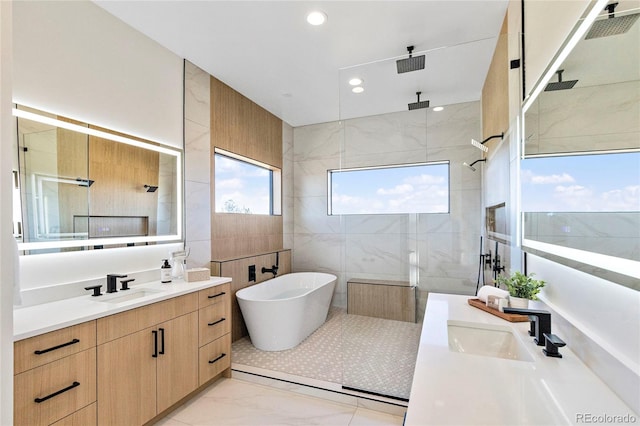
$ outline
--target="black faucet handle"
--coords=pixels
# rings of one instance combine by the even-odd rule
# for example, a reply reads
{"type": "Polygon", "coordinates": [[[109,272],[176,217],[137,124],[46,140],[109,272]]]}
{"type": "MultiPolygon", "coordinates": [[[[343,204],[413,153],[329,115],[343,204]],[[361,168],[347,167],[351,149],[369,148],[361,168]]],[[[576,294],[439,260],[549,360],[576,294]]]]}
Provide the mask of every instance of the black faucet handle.
{"type": "Polygon", "coordinates": [[[554,334],[548,333],[544,333],[543,335],[545,339],[545,348],[542,350],[545,355],[551,357],[562,358],[562,354],[559,353],[558,348],[563,347],[567,344],[554,334]]]}
{"type": "Polygon", "coordinates": [[[85,287],[85,290],[93,290],[93,294],[91,296],[93,297],[100,296],[102,295],[101,290],[102,285],[99,284],[97,285],[85,287]]]}
{"type": "Polygon", "coordinates": [[[130,290],[129,285],[130,282],[135,281],[134,277],[129,279],[120,281],[122,286],[120,290],[130,290]]]}

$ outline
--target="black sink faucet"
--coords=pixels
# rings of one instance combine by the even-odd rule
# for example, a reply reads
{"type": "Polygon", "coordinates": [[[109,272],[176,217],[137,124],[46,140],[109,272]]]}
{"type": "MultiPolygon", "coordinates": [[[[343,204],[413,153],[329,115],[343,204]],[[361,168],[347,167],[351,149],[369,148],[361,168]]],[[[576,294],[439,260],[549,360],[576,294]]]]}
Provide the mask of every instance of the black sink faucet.
{"type": "Polygon", "coordinates": [[[118,291],[117,288],[117,279],[120,278],[124,278],[128,276],[126,275],[114,274],[108,274],[107,277],[107,288],[106,293],[113,293],[118,291]]]}
{"type": "Polygon", "coordinates": [[[529,335],[535,336],[534,341],[539,346],[545,346],[545,338],[544,334],[551,334],[551,313],[544,310],[525,309],[517,308],[504,308],[504,313],[519,314],[528,315],[530,322],[530,328],[529,335]]]}

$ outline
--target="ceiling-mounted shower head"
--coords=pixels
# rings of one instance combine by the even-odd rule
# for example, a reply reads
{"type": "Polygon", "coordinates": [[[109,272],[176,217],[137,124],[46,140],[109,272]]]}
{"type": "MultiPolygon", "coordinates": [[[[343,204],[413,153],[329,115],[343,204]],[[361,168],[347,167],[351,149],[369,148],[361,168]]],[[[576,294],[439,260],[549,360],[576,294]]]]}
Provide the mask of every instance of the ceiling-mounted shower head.
{"type": "Polygon", "coordinates": [[[552,91],[572,89],[579,80],[575,80],[563,81],[562,78],[562,74],[565,70],[557,70],[556,72],[558,76],[558,82],[552,82],[548,83],[544,90],[547,91],[552,91]]]}
{"type": "Polygon", "coordinates": [[[608,18],[596,20],[592,25],[589,31],[585,37],[585,40],[590,39],[603,37],[622,34],[626,33],[633,25],[637,20],[640,15],[640,13],[635,13],[616,17],[614,12],[618,2],[607,5],[605,9],[608,13],[608,18]]]}
{"type": "Polygon", "coordinates": [[[420,98],[421,92],[416,92],[417,98],[417,102],[411,103],[408,104],[408,108],[409,110],[413,110],[425,108],[428,108],[429,106],[430,101],[428,100],[424,101],[420,101],[420,98]]]}
{"type": "Polygon", "coordinates": [[[486,162],[486,159],[479,159],[469,164],[467,162],[463,162],[463,166],[465,166],[469,168],[470,169],[475,172],[476,170],[477,169],[473,167],[476,163],[481,162],[486,162]]]}
{"type": "Polygon", "coordinates": [[[407,49],[409,53],[409,58],[398,60],[396,61],[397,67],[397,73],[399,74],[425,69],[425,55],[413,57],[412,54],[414,46],[408,46],[407,49]]]}

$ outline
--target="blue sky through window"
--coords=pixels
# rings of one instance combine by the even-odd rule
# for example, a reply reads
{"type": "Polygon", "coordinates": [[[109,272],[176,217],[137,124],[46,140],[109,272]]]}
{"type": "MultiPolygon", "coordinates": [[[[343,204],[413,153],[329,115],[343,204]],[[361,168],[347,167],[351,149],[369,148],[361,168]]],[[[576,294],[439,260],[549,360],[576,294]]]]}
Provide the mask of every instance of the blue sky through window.
{"type": "Polygon", "coordinates": [[[262,214],[271,214],[271,171],[253,164],[234,159],[220,154],[215,154],[215,212],[262,214]]]}
{"type": "Polygon", "coordinates": [[[628,153],[601,154],[528,158],[521,162],[522,212],[591,212],[640,211],[640,152],[628,153]]]}
{"type": "Polygon", "coordinates": [[[361,169],[342,171],[336,170],[331,172],[331,182],[330,195],[332,208],[330,214],[385,214],[408,213],[449,213],[449,164],[437,163],[393,167],[361,169]]]}

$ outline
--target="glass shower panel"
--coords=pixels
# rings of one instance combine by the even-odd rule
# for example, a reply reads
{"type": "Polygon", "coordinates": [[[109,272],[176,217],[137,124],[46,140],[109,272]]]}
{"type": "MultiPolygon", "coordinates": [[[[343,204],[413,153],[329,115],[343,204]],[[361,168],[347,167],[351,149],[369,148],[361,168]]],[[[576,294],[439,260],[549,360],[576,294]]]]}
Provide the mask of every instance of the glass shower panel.
{"type": "MultiPolygon", "coordinates": [[[[483,163],[478,164],[475,171],[462,165],[484,158],[483,152],[471,145],[471,139],[482,140],[479,94],[486,72],[463,80],[460,71],[470,67],[485,71],[490,65],[478,60],[477,51],[486,51],[489,59],[498,40],[491,38],[443,48],[414,52],[414,56],[426,55],[425,69],[398,74],[396,61],[407,58],[399,57],[342,69],[339,73],[341,133],[340,166],[342,170],[406,165],[420,163],[446,165],[448,177],[439,190],[446,192],[446,207],[438,211],[395,210],[393,214],[351,214],[342,216],[341,277],[347,298],[341,306],[343,387],[402,400],[409,399],[422,322],[429,292],[441,292],[473,295],[476,286],[478,240],[481,232],[481,183],[483,163]]],[[[395,196],[399,205],[415,192],[417,185],[436,176],[423,176],[399,183],[382,182],[373,193],[395,196]]],[[[434,186],[422,196],[430,196],[439,191],[434,186]]]]}
{"type": "MultiPolygon", "coordinates": [[[[432,179],[422,167],[411,168],[417,163],[427,163],[426,137],[427,109],[407,111],[407,104],[402,101],[392,108],[379,102],[393,89],[381,83],[385,74],[396,73],[395,59],[390,59],[340,71],[341,118],[344,129],[340,165],[342,171],[369,169],[368,187],[358,198],[351,190],[349,200],[340,200],[343,208],[347,202],[368,204],[360,210],[368,213],[342,215],[344,243],[343,254],[343,277],[347,291],[347,299],[342,311],[342,344],[343,388],[404,400],[408,400],[409,396],[421,326],[416,321],[416,293],[419,276],[419,259],[417,231],[419,213],[400,207],[419,191],[421,178],[432,179]],[[356,76],[364,81],[359,85],[366,90],[355,94],[347,83],[356,76]],[[397,167],[398,177],[376,179],[378,169],[396,175],[390,167],[397,167]]],[[[402,80],[406,85],[416,85],[417,79],[407,74],[402,80]]],[[[415,93],[406,102],[414,102],[415,93]]]]}

